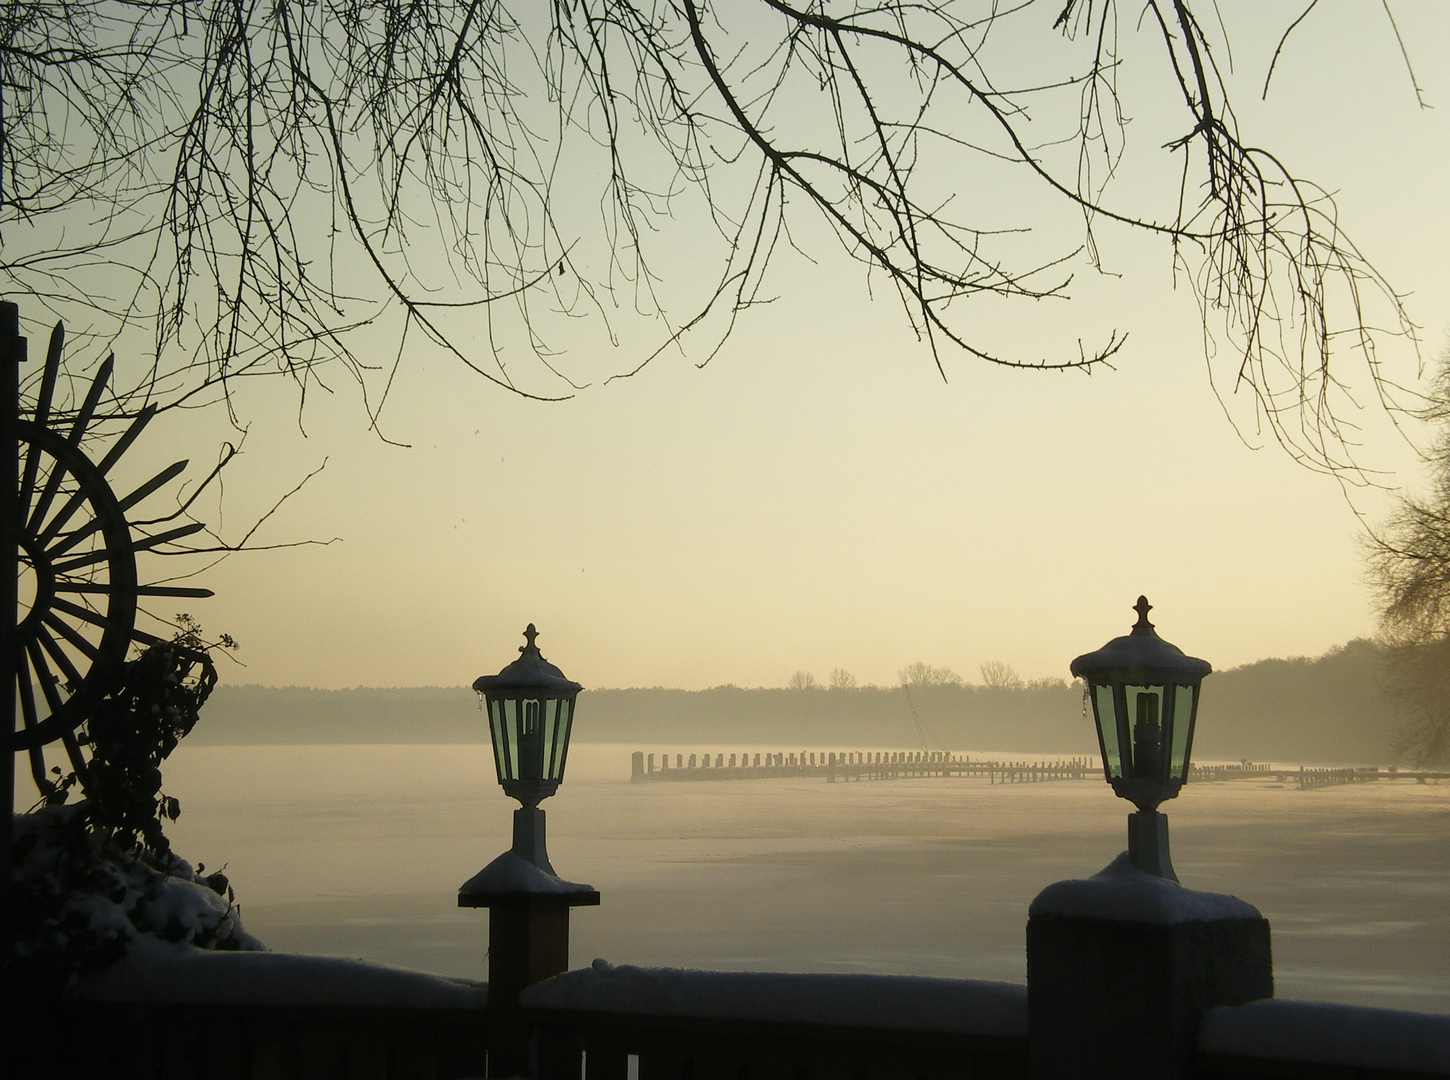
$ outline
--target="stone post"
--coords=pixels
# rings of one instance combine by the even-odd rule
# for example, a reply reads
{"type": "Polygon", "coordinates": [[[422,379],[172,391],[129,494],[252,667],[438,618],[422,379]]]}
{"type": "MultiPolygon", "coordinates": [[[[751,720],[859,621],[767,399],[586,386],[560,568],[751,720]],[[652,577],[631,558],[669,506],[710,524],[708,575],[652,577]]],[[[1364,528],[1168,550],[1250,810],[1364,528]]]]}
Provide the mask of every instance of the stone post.
{"type": "Polygon", "coordinates": [[[1188,1080],[1193,1076],[1197,1032],[1206,1009],[1273,997],[1269,924],[1253,906],[1235,897],[1187,890],[1172,881],[1134,869],[1126,852],[1092,879],[1050,884],[1030,905],[1027,932],[1030,1073],[1032,1080],[1188,1080]]]}

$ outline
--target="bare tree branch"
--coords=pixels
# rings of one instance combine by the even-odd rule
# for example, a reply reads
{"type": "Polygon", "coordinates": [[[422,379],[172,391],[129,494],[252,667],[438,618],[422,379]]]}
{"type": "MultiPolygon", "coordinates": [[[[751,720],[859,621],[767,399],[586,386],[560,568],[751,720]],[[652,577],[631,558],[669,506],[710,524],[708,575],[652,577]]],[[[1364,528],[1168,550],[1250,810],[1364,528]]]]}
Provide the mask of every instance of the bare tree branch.
{"type": "MultiPolygon", "coordinates": [[[[238,380],[281,375],[296,382],[300,402],[338,377],[358,384],[375,428],[398,370],[420,350],[440,353],[506,391],[552,400],[680,349],[707,363],[746,311],[765,301],[770,267],[810,220],[824,222],[845,253],[890,287],[943,376],[953,355],[1026,369],[1088,369],[1109,363],[1127,339],[1121,328],[1080,349],[1075,333],[1058,353],[1022,353],[982,333],[979,301],[1067,299],[1076,268],[1098,269],[1107,228],[1162,237],[1199,302],[1215,384],[1250,397],[1259,423],[1305,465],[1353,475],[1357,385],[1394,408],[1377,349],[1387,338],[1415,336],[1399,296],[1344,233],[1330,195],[1242,137],[1216,56],[1230,47],[1221,21],[1209,32],[1188,0],[1150,0],[1121,26],[1115,0],[1020,0],[1012,4],[835,0],[556,0],[545,6],[494,0],[340,0],[320,5],[183,0],[17,0],[0,18],[0,282],[106,344],[142,328],[150,334],[150,359],[126,372],[126,406],[190,407],[230,395],[238,380]],[[1156,149],[1178,178],[1176,213],[1119,203],[1114,181],[1129,150],[1120,72],[1165,61],[1185,132],[1156,149]],[[584,324],[611,347],[654,334],[609,371],[561,348],[584,324]],[[974,196],[1007,183],[1024,189],[1041,209],[1005,217],[974,196]],[[1024,59],[1023,41],[1053,49],[1050,71],[1024,59]],[[1064,207],[1081,216],[1080,233],[1053,224],[1064,207]],[[377,340],[394,339],[391,362],[374,359],[377,340]]],[[[1264,90],[1290,35],[1315,7],[1312,0],[1283,33],[1264,90]]]]}

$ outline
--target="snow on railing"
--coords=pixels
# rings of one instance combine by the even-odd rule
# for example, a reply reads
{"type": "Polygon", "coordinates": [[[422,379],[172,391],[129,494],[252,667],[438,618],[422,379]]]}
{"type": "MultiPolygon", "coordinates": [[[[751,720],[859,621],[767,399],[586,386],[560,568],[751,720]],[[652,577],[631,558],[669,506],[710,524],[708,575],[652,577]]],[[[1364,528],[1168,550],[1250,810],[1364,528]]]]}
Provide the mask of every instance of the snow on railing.
{"type": "Polygon", "coordinates": [[[1283,1000],[1264,1000],[1240,1006],[1214,1008],[1207,1012],[1199,1036],[1199,1052],[1207,1059],[1228,1059],[1294,1063],[1296,1076],[1314,1076],[1313,1064],[1339,1069],[1334,1075],[1351,1075],[1351,1070],[1367,1070],[1379,1073],[1393,1070],[1417,1076],[1450,1076],[1450,1016],[1334,1004],[1283,1000]]]}
{"type": "Polygon", "coordinates": [[[596,959],[589,968],[567,972],[527,989],[519,998],[524,1008],[570,1012],[871,1028],[1024,1038],[1027,1033],[1027,987],[998,982],[887,975],[735,972],[617,966],[596,959]]]}
{"type": "Polygon", "coordinates": [[[881,975],[732,972],[616,967],[597,960],[591,968],[565,973],[525,990],[520,1001],[537,1030],[539,1080],[578,1080],[582,1062],[587,1080],[625,1080],[629,1077],[757,1076],[915,1076],[946,1080],[985,1076],[1027,1078],[1027,1008],[1025,987],[1001,983],[881,975]]]}
{"type": "Polygon", "coordinates": [[[86,1000],[142,1003],[349,1008],[483,1010],[487,1005],[487,985],[351,959],[279,953],[204,950],[139,936],[129,944],[127,955],[108,969],[85,978],[80,993],[86,1000]]]}
{"type": "Polygon", "coordinates": [[[11,1029],[25,1036],[9,1040],[0,1061],[0,1075],[75,1080],[104,1076],[167,1077],[173,1080],[212,1080],[216,1077],[409,1077],[450,1080],[486,1075],[487,985],[349,959],[266,952],[202,950],[141,935],[129,942],[127,955],[109,969],[83,977],[74,998],[29,998],[16,1003],[9,1018],[11,1029]]]}

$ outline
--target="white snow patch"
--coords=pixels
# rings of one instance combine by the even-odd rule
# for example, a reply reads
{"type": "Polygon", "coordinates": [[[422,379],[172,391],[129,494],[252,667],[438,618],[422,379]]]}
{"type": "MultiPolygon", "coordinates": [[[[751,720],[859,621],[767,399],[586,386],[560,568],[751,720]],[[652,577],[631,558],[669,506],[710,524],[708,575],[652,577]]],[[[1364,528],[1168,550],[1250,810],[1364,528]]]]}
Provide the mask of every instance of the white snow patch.
{"type": "Polygon", "coordinates": [[[728,1019],[986,1035],[1021,1038],[1027,1035],[1027,992],[1024,986],[997,982],[883,975],[738,972],[641,968],[595,960],[590,968],[567,972],[526,989],[520,999],[524,1006],[587,1012],[622,1013],[713,1019],[728,1019]]]}
{"type": "Polygon", "coordinates": [[[590,886],[565,881],[549,873],[509,850],[499,856],[459,888],[462,896],[507,894],[548,895],[564,895],[590,893],[594,891],[590,886]]]}
{"type": "Polygon", "coordinates": [[[1450,1016],[1334,1004],[1281,1000],[1266,1000],[1235,1007],[1221,1007],[1208,1010],[1198,1037],[1201,1052],[1248,1057],[1322,1063],[1371,1069],[1395,1069],[1434,1075],[1450,1075],[1450,1016]]]}
{"type": "Polygon", "coordinates": [[[482,1009],[487,1003],[487,985],[388,967],[359,960],[263,952],[230,952],[206,950],[139,935],[129,944],[125,957],[106,970],[81,979],[80,996],[102,1001],[244,1005],[465,1009],[482,1009]]]}
{"type": "Polygon", "coordinates": [[[1260,913],[1253,905],[1234,896],[1188,890],[1173,881],[1145,873],[1132,866],[1127,852],[1123,852],[1106,867],[1091,878],[1059,881],[1042,890],[1029,906],[1029,916],[1046,915],[1101,919],[1161,925],[1261,918],[1260,913]]]}

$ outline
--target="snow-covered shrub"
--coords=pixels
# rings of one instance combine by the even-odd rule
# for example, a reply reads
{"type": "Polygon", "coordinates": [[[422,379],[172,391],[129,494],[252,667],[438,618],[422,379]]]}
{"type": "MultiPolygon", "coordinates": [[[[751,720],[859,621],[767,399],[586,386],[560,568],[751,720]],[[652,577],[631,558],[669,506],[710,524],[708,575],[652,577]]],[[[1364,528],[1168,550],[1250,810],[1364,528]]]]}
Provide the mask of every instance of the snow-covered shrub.
{"type": "Polygon", "coordinates": [[[231,888],[223,873],[206,876],[175,855],[124,849],[106,833],[85,827],[86,804],[45,806],[31,813],[15,815],[14,863],[11,872],[17,976],[36,991],[53,993],[73,990],[82,974],[104,969],[123,955],[138,934],[208,949],[261,950],[263,945],[242,928],[231,888]]]}
{"type": "Polygon", "coordinates": [[[137,934],[209,949],[262,949],[262,945],[241,928],[230,883],[222,872],[206,876],[173,853],[162,826],[180,815],[180,802],[162,792],[161,764],[196,722],[217,678],[198,625],[187,616],[177,616],[183,630],[173,642],[151,647],[125,666],[115,686],[95,707],[76,735],[91,754],[84,767],[47,785],[41,805],[30,813],[15,815],[11,897],[15,929],[15,960],[18,976],[42,992],[69,991],[84,973],[105,968],[121,957],[137,934]],[[67,802],[72,790],[84,792],[81,801],[67,802]]]}

